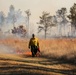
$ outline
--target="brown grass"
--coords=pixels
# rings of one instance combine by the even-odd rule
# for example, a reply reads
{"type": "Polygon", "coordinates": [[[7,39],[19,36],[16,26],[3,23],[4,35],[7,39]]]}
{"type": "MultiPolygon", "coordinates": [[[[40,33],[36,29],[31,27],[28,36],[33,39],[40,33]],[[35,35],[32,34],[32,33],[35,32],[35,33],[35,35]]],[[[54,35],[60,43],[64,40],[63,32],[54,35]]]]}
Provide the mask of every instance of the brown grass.
{"type": "Polygon", "coordinates": [[[66,56],[68,59],[71,58],[76,57],[76,53],[75,55],[76,51],[76,39],[54,39],[50,40],[44,40],[46,41],[42,40],[41,39],[40,45],[42,52],[44,52],[45,55],[52,56],[52,55],[56,57],[66,56]]]}
{"type": "Polygon", "coordinates": [[[41,56],[37,58],[33,58],[31,57],[31,53],[29,49],[28,48],[28,44],[29,40],[27,39],[10,38],[9,38],[1,40],[0,39],[0,44],[7,45],[16,49],[17,50],[21,50],[22,52],[22,54],[17,56],[18,55],[10,55],[6,54],[6,55],[1,54],[0,57],[1,61],[0,59],[0,70],[1,70],[0,72],[2,72],[2,74],[7,74],[5,73],[9,74],[7,73],[14,75],[12,74],[17,74],[21,73],[19,74],[34,75],[60,75],[70,75],[68,74],[72,75],[76,74],[75,69],[76,71],[76,65],[75,67],[76,61],[76,39],[50,39],[42,40],[44,39],[39,39],[40,46],[41,56]],[[8,70],[3,70],[2,68],[3,65],[2,65],[4,62],[4,66],[3,68],[7,69],[8,70]],[[7,61],[7,65],[6,63],[7,61]]]}
{"type": "MultiPolygon", "coordinates": [[[[42,55],[46,55],[48,57],[54,57],[59,58],[64,57],[68,59],[73,59],[71,58],[75,59],[76,57],[76,39],[49,39],[45,40],[39,39],[40,44],[40,48],[42,55]]],[[[28,54],[26,55],[30,54],[28,55],[32,54],[29,52],[28,46],[29,40],[27,39],[23,39],[13,38],[10,38],[6,39],[0,40],[0,44],[2,44],[7,45],[16,49],[17,50],[22,50],[24,54],[28,54]]]]}

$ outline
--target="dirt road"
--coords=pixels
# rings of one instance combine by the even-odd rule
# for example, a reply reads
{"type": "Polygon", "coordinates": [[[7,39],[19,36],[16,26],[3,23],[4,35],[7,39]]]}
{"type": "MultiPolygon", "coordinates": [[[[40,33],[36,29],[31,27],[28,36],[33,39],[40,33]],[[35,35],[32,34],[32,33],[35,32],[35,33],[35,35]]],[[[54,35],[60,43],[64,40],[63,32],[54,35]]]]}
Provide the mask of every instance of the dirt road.
{"type": "Polygon", "coordinates": [[[41,57],[34,57],[34,58],[30,56],[28,56],[28,57],[24,55],[20,55],[6,54],[0,54],[0,75],[23,75],[21,74],[25,75],[23,74],[28,75],[76,75],[76,67],[73,65],[69,64],[65,62],[59,61],[55,59],[51,59],[44,57],[39,56],[41,57]]]}

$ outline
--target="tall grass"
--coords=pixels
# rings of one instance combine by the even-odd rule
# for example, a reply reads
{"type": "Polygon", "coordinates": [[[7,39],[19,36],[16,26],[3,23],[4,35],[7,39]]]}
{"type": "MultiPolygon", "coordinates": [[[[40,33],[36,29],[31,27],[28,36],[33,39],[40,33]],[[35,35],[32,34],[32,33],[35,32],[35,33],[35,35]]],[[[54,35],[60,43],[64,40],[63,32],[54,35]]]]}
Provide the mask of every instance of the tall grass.
{"type": "MultiPolygon", "coordinates": [[[[45,57],[60,59],[68,61],[73,61],[75,64],[76,62],[75,58],[76,60],[76,39],[74,38],[75,39],[71,39],[67,38],[69,39],[49,39],[43,40],[45,39],[39,39],[41,54],[42,52],[42,56],[47,56],[45,57]]],[[[0,40],[0,44],[2,44],[10,46],[16,49],[24,50],[22,51],[24,52],[29,51],[28,47],[29,39],[24,39],[12,38],[8,38],[6,39],[0,40]]]]}

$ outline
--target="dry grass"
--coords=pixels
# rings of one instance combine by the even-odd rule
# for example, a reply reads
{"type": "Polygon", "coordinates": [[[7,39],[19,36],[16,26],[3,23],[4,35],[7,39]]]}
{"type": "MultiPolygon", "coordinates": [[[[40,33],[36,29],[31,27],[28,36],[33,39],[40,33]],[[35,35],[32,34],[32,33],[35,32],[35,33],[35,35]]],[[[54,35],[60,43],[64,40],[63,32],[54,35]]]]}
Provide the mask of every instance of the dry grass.
{"type": "MultiPolygon", "coordinates": [[[[68,59],[72,60],[76,58],[76,39],[46,39],[48,40],[39,39],[40,45],[40,49],[43,56],[46,55],[46,57],[53,57],[60,58],[64,58],[70,60],[68,59]]],[[[0,44],[2,44],[7,45],[16,49],[17,50],[21,50],[25,53],[23,54],[27,53],[25,54],[31,54],[27,51],[29,51],[28,46],[29,40],[28,39],[24,39],[12,38],[8,38],[6,39],[0,40],[0,44]]]]}
{"type": "Polygon", "coordinates": [[[40,45],[41,49],[44,53],[45,54],[49,56],[52,54],[53,55],[57,57],[60,57],[65,55],[66,56],[68,57],[66,58],[70,58],[74,56],[75,58],[76,56],[76,39],[53,39],[51,40],[44,40],[46,41],[42,40],[41,39],[40,45]]]}
{"type": "Polygon", "coordinates": [[[69,75],[74,75],[76,74],[75,69],[76,71],[76,65],[75,67],[76,61],[76,39],[50,39],[42,40],[44,39],[39,39],[40,44],[41,56],[37,58],[33,58],[31,57],[31,53],[29,52],[30,50],[28,48],[28,44],[29,40],[27,39],[10,38],[9,38],[6,39],[0,40],[0,44],[6,45],[11,47],[17,50],[21,50],[22,52],[22,54],[20,55],[11,55],[5,54],[7,55],[1,54],[0,55],[0,72],[3,74],[8,74],[6,75],[10,74],[14,75],[14,74],[18,75],[17,74],[35,75],[37,74],[38,75],[66,75],[64,74],[68,75],[71,74],[69,75]],[[7,61],[7,65],[6,63],[7,61]]]}

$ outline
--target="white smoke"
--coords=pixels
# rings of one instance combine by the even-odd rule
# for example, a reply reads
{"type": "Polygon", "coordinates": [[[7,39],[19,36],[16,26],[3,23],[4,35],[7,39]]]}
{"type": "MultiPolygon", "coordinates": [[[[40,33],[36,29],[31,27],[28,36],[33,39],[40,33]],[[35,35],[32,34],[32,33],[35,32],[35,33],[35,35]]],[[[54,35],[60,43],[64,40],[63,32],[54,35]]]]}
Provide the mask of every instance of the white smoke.
{"type": "Polygon", "coordinates": [[[0,54],[16,54],[15,49],[6,45],[0,44],[0,54]]]}

